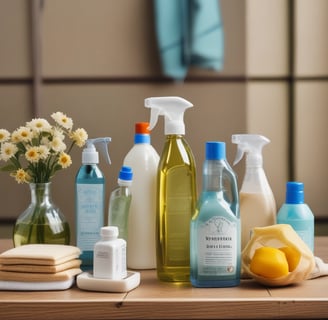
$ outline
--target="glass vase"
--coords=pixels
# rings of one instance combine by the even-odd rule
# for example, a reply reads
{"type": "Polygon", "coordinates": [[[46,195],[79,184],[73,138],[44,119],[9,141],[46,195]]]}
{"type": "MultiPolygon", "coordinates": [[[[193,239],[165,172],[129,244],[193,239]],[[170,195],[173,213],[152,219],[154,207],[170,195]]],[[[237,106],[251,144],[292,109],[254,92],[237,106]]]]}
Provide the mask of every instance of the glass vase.
{"type": "Polygon", "coordinates": [[[68,223],[58,207],[52,202],[51,191],[51,182],[47,183],[31,183],[29,184],[31,195],[31,202],[27,209],[20,215],[16,221],[13,233],[13,238],[15,247],[27,244],[33,244],[37,243],[42,244],[63,244],[68,245],[70,242],[70,228],[68,223]]]}

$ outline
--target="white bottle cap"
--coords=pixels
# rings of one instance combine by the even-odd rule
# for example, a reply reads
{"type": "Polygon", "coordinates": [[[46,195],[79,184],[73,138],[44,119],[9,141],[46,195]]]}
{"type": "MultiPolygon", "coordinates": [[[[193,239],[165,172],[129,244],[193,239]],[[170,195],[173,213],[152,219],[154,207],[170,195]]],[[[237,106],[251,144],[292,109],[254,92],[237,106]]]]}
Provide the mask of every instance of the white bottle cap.
{"type": "Polygon", "coordinates": [[[99,155],[94,145],[93,144],[89,144],[82,152],[82,164],[98,164],[99,162],[99,155]]]}
{"type": "Polygon", "coordinates": [[[114,239],[112,238],[117,238],[119,234],[119,230],[117,226],[106,226],[101,228],[101,237],[107,238],[107,239],[109,238],[114,239]]]}

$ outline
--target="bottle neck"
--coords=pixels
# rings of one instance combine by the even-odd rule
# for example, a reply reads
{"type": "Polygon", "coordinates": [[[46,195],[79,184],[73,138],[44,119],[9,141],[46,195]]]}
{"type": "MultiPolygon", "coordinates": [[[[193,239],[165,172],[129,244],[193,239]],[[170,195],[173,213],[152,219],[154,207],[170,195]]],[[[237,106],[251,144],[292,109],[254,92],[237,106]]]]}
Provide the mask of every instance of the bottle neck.
{"type": "Polygon", "coordinates": [[[203,191],[208,191],[221,192],[223,189],[223,179],[224,161],[226,160],[205,160],[203,168],[203,191]]]}
{"type": "Polygon", "coordinates": [[[150,135],[148,134],[137,134],[139,133],[135,134],[134,139],[134,144],[150,144],[151,142],[150,135]]]}
{"type": "Polygon", "coordinates": [[[30,183],[29,185],[31,193],[31,202],[34,204],[42,204],[51,203],[51,182],[47,183],[30,183]]]}

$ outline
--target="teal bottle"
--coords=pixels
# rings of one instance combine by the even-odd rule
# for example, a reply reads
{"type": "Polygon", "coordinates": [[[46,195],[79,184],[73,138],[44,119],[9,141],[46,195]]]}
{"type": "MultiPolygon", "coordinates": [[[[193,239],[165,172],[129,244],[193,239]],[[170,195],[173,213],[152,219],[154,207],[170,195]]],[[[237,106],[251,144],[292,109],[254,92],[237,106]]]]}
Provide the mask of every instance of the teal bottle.
{"type": "Polygon", "coordinates": [[[190,254],[191,266],[190,278],[191,284],[195,287],[228,287],[240,285],[240,257],[241,253],[240,236],[239,196],[237,182],[235,174],[226,160],[225,142],[206,142],[206,158],[203,165],[203,187],[202,192],[198,201],[196,210],[191,222],[190,241],[190,254]]]}
{"type": "Polygon", "coordinates": [[[314,216],[311,210],[308,205],[304,201],[304,184],[301,182],[297,182],[291,181],[286,183],[286,200],[278,212],[277,219],[277,224],[287,224],[291,225],[296,232],[300,237],[308,246],[313,252],[314,248],[314,216]]]}
{"type": "Polygon", "coordinates": [[[75,178],[75,203],[76,235],[76,245],[82,252],[80,258],[82,262],[81,266],[82,270],[93,270],[93,259],[94,247],[100,236],[99,231],[104,225],[105,176],[104,175],[98,166],[99,160],[99,155],[95,147],[95,144],[100,144],[100,146],[108,163],[110,163],[109,153],[108,155],[107,145],[112,138],[106,137],[102,138],[88,139],[87,144],[82,153],[82,165],[78,171],[75,178]]]}

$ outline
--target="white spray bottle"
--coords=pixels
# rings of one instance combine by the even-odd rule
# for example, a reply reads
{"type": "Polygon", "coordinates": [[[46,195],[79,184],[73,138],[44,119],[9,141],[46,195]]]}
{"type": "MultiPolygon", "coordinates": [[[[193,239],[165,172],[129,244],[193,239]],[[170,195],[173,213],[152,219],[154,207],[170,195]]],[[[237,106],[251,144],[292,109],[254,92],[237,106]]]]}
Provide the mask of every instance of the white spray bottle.
{"type": "Polygon", "coordinates": [[[99,160],[99,156],[97,151],[95,145],[99,145],[100,149],[109,165],[110,161],[107,144],[112,140],[108,137],[100,138],[88,139],[85,147],[82,153],[82,164],[76,176],[75,183],[75,198],[76,220],[76,244],[82,252],[81,257],[83,269],[92,269],[93,261],[93,252],[95,243],[99,240],[99,231],[104,225],[104,218],[105,214],[104,210],[105,206],[105,178],[98,166],[99,160]]]}
{"type": "Polygon", "coordinates": [[[150,131],[156,125],[159,115],[163,115],[165,119],[165,131],[166,139],[158,167],[157,190],[156,235],[157,273],[159,279],[164,281],[183,282],[189,282],[190,274],[190,224],[191,218],[195,210],[197,198],[196,183],[196,169],[194,157],[190,147],[184,137],[185,131],[185,126],[183,120],[184,113],[186,109],[192,107],[191,103],[184,99],[179,97],[155,97],[145,99],[145,106],[151,109],[150,131]]]}
{"type": "Polygon", "coordinates": [[[243,250],[251,237],[252,229],[255,227],[262,227],[272,225],[276,223],[276,204],[273,193],[267,179],[263,166],[262,148],[271,141],[262,135],[252,134],[237,134],[232,136],[232,143],[237,144],[238,145],[236,157],[234,163],[235,166],[242,158],[245,152],[246,154],[246,167],[244,179],[240,191],[240,208],[241,230],[241,249],[243,250]]]}

